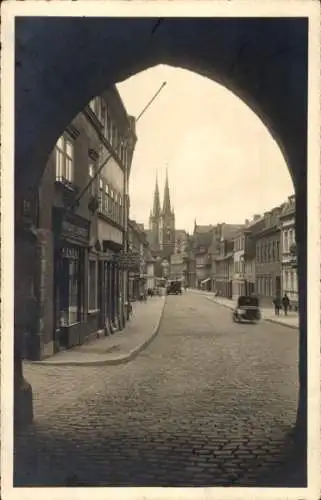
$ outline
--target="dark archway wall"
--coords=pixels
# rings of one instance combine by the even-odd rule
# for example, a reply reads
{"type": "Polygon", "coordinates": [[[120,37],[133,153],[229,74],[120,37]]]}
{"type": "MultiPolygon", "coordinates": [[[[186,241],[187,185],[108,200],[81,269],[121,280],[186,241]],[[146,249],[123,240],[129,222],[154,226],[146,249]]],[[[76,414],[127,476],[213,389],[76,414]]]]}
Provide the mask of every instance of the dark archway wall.
{"type": "Polygon", "coordinates": [[[288,163],[294,182],[298,184],[306,154],[307,54],[308,20],[303,18],[265,18],[259,19],[235,18],[196,18],[159,19],[66,18],[39,18],[16,18],[16,186],[37,183],[49,154],[61,132],[79,110],[94,96],[100,94],[108,84],[123,80],[136,73],[154,65],[162,63],[185,68],[206,76],[224,85],[241,98],[259,115],[277,141],[288,163]]]}
{"type": "Polygon", "coordinates": [[[305,442],[306,419],[307,332],[306,327],[306,259],[307,95],[308,18],[178,18],[174,19],[128,18],[30,18],[16,18],[15,131],[15,186],[16,200],[28,188],[37,185],[49,155],[58,137],[72,119],[92,97],[100,94],[109,84],[121,81],[138,72],[158,64],[167,64],[192,70],[226,86],[254,110],[266,125],[282,150],[296,189],[297,213],[296,211],[300,301],[300,386],[298,428],[305,442]]]}

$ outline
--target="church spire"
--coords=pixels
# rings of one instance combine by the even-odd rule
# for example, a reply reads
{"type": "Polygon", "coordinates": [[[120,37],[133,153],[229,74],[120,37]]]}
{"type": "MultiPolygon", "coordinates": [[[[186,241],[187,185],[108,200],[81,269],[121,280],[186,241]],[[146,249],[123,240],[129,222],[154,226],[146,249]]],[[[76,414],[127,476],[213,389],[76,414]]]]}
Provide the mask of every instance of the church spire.
{"type": "Polygon", "coordinates": [[[163,215],[164,214],[168,215],[172,213],[171,208],[170,196],[168,178],[168,171],[166,167],[166,177],[164,191],[163,211],[163,215]]]}
{"type": "Polygon", "coordinates": [[[153,211],[152,213],[154,217],[159,217],[160,215],[161,210],[160,205],[160,199],[158,183],[158,178],[156,173],[156,181],[154,194],[153,211]]]}

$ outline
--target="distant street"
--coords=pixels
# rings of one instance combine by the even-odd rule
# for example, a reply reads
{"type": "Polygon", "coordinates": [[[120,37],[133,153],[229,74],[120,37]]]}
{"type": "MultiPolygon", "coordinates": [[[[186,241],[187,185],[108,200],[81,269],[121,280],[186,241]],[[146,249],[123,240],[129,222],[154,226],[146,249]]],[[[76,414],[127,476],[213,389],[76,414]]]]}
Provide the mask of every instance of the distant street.
{"type": "Polygon", "coordinates": [[[16,439],[15,485],[55,485],[78,484],[106,486],[155,486],[268,485],[296,485],[294,478],[300,481],[298,471],[293,469],[289,474],[289,460],[294,454],[287,434],[295,422],[297,399],[298,331],[266,322],[255,325],[233,324],[229,310],[210,301],[200,294],[188,292],[180,296],[168,296],[159,334],[146,350],[128,364],[113,366],[79,367],[26,366],[25,374],[33,388],[35,400],[35,421],[28,431],[24,430],[16,439]]]}

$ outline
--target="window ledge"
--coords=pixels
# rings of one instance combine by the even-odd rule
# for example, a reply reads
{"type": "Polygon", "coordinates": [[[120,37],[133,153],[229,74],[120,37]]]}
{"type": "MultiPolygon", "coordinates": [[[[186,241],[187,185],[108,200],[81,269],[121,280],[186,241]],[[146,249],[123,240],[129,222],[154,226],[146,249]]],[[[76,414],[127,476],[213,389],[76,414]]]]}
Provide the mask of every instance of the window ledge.
{"type": "Polygon", "coordinates": [[[72,182],[64,178],[58,178],[60,179],[56,179],[55,182],[56,184],[61,185],[65,188],[72,192],[75,192],[76,190],[72,182]]]}

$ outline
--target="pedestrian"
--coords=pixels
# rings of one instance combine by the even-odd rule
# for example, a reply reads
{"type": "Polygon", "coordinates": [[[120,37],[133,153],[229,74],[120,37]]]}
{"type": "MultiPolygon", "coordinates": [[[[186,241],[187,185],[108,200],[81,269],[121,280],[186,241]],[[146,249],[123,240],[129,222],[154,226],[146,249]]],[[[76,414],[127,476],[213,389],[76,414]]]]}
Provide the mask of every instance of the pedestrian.
{"type": "Polygon", "coordinates": [[[273,301],[275,311],[275,315],[279,316],[280,311],[281,307],[281,302],[279,297],[277,296],[276,296],[273,301]]]}
{"type": "Polygon", "coordinates": [[[286,293],[285,293],[282,299],[282,303],[284,310],[285,316],[287,316],[287,313],[290,306],[290,301],[286,293]]]}

